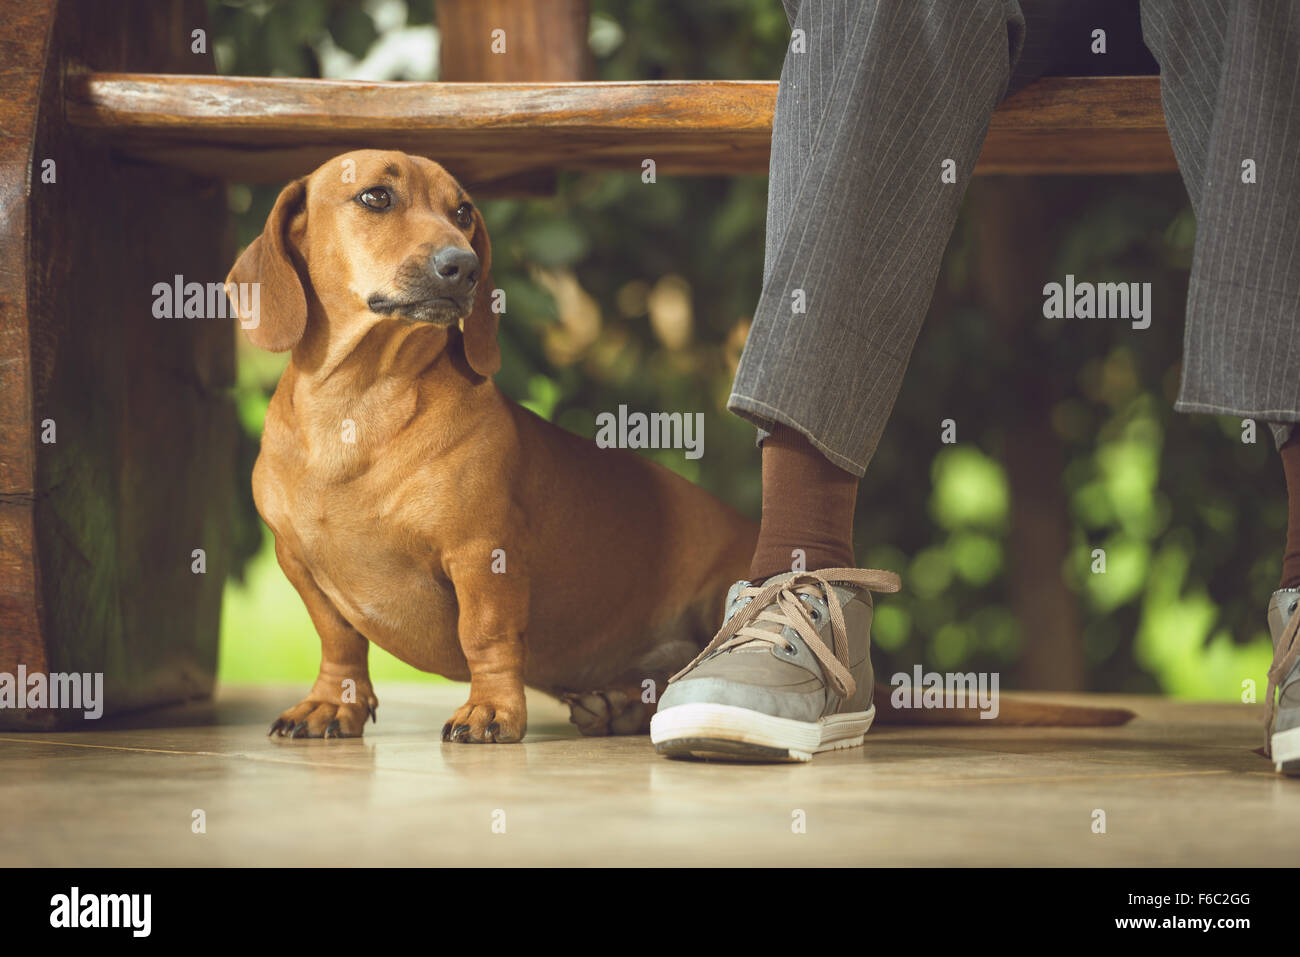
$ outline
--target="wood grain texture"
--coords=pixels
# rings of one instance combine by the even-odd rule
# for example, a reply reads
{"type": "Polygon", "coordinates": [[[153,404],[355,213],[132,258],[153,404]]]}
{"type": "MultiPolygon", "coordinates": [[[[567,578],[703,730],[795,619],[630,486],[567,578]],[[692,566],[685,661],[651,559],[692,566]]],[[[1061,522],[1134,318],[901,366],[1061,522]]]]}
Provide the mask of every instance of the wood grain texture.
{"type": "Polygon", "coordinates": [[[594,74],[594,65],[588,43],[589,13],[587,0],[437,0],[436,17],[440,34],[440,78],[445,81],[540,82],[587,80],[594,74]],[[505,48],[494,47],[494,39],[505,48]]]}
{"type": "MultiPolygon", "coordinates": [[[[510,182],[555,169],[613,169],[639,173],[644,158],[654,158],[660,176],[766,174],[777,84],[741,81],[668,81],[621,83],[374,83],[317,80],[90,73],[69,78],[66,106],[70,123],[105,140],[120,154],[233,181],[282,182],[307,172],[337,153],[363,147],[400,149],[433,157],[479,192],[509,191],[510,182]]],[[[1006,101],[995,114],[977,173],[1106,173],[1170,171],[1176,168],[1160,105],[1158,77],[1044,78],[1006,101]]]]}
{"type": "MultiPolygon", "coordinates": [[[[220,599],[227,567],[236,424],[232,400],[234,323],[211,320],[161,320],[152,316],[153,286],[178,274],[199,282],[220,281],[233,257],[223,183],[188,172],[125,162],[103,143],[69,129],[63,119],[62,88],[69,63],[101,68],[211,69],[211,57],[190,53],[190,31],[206,23],[202,0],[176,2],[60,0],[47,49],[22,68],[36,78],[41,95],[31,110],[17,211],[26,217],[21,275],[8,273],[26,292],[20,308],[5,289],[1,388],[27,383],[3,458],[7,484],[22,470],[11,466],[10,445],[31,448],[30,494],[11,503],[31,528],[22,562],[0,566],[0,591],[22,616],[26,637],[0,632],[0,670],[103,672],[105,712],[111,714],[210,693],[215,673],[220,599]],[[191,573],[192,549],[207,551],[207,575],[191,573]],[[38,428],[46,418],[57,424],[57,442],[41,443],[38,428]],[[41,163],[56,161],[57,181],[41,181],[41,163]]],[[[81,724],[80,713],[0,711],[0,727],[55,727],[81,724]]],[[[3,9],[30,9],[22,0],[0,0],[3,9]]],[[[4,247],[12,254],[9,215],[4,247]]],[[[7,185],[18,174],[3,166],[7,185]]],[[[20,127],[4,123],[5,137],[20,127]]]]}
{"type": "Polygon", "coordinates": [[[24,661],[33,670],[49,671],[41,624],[43,616],[37,568],[34,511],[36,487],[36,464],[30,352],[28,284],[31,225],[28,191],[37,113],[55,10],[53,1],[0,0],[0,19],[5,25],[0,42],[0,672],[15,670],[9,665],[24,661]]]}

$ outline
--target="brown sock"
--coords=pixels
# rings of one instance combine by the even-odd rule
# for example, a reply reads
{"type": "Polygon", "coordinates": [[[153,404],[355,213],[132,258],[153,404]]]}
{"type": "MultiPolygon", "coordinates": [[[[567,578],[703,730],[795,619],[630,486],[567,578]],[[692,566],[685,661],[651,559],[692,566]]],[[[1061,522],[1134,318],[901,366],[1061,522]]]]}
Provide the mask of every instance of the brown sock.
{"type": "Polygon", "coordinates": [[[774,575],[791,571],[796,560],[795,549],[803,549],[803,566],[808,572],[831,567],[856,567],[852,543],[853,518],[859,478],[831,463],[800,431],[778,424],[762,444],[762,525],[750,568],[750,580],[755,582],[774,575]]]}
{"type": "Polygon", "coordinates": [[[1288,499],[1288,525],[1280,588],[1300,587],[1300,427],[1293,430],[1291,438],[1281,447],[1280,452],[1286,480],[1288,499]]]}

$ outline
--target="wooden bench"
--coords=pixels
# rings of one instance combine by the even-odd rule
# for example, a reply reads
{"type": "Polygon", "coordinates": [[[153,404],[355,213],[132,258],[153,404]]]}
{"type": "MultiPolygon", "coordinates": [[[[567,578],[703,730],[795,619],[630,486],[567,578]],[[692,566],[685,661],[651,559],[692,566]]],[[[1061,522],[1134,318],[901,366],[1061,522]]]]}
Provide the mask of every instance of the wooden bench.
{"type": "MultiPolygon", "coordinates": [[[[68,121],[77,131],[102,137],[121,156],[238,182],[284,182],[359,144],[429,155],[459,174],[470,188],[492,193],[545,180],[556,170],[639,170],[644,158],[654,158],[660,176],[766,175],[777,83],[736,81],[674,81],[623,83],[361,83],[320,80],[92,73],[70,78],[66,103],[68,121]]],[[[1158,76],[1042,79],[1002,104],[995,116],[976,172],[1005,174],[1154,172],[1177,169],[1161,112],[1158,76]]]]}
{"type": "MultiPolygon", "coordinates": [[[[552,0],[566,44],[551,41],[510,61],[515,77],[482,57],[444,65],[443,77],[480,82],[386,84],[214,76],[211,55],[191,53],[191,31],[207,27],[202,0],[0,0],[0,398],[0,672],[104,672],[107,714],[208,693],[214,681],[220,602],[228,565],[238,426],[229,390],[234,372],[233,323],[153,318],[151,287],[176,275],[203,282],[222,280],[234,255],[224,183],[287,181],[341,151],[366,146],[402,149],[435,157],[480,194],[533,194],[551,188],[556,170],[622,170],[633,176],[652,157],[660,176],[765,174],[776,85],[770,82],[586,83],[584,0],[552,0]]],[[[1115,173],[1169,171],[1176,167],[1163,124],[1157,77],[1043,80],[1008,100],[996,113],[978,173],[1115,173]]],[[[443,33],[460,37],[448,50],[464,51],[487,23],[537,13],[525,3],[442,1],[443,33]]],[[[0,727],[56,727],[71,720],[67,712],[0,710],[0,727]]],[[[539,36],[535,23],[515,36],[539,36]]]]}

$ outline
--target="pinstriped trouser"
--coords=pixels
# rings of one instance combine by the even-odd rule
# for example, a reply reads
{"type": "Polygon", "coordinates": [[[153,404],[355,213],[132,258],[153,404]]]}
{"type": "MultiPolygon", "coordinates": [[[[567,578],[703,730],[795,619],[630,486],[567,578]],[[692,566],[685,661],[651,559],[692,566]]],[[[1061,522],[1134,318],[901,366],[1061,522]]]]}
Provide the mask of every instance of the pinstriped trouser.
{"type": "MultiPolygon", "coordinates": [[[[1035,27],[1053,16],[1049,0],[783,0],[793,30],[802,30],[806,46],[788,50],[779,88],[771,154],[764,284],[727,407],[764,430],[776,422],[798,428],[834,463],[860,476],[866,469],[890,413],[930,298],[961,199],[997,103],[1043,64],[1035,27]],[[940,163],[949,157],[957,163],[958,186],[941,183],[940,163]]],[[[1250,416],[1271,423],[1279,445],[1300,416],[1300,114],[1300,3],[1292,0],[1142,0],[1143,38],[1160,63],[1166,122],[1198,224],[1186,318],[1183,379],[1177,410],[1250,416]],[[1255,160],[1256,183],[1242,183],[1242,162],[1255,160]]]]}

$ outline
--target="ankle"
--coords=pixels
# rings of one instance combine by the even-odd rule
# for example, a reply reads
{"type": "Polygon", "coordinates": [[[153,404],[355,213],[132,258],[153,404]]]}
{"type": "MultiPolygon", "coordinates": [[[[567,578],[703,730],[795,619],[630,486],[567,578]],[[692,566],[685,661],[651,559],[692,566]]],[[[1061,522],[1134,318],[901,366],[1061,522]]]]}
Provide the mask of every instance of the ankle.
{"type": "Polygon", "coordinates": [[[793,571],[855,566],[852,541],[853,516],[859,479],[830,462],[800,431],[778,424],[763,444],[763,512],[761,530],[750,567],[751,581],[793,571]]]}

